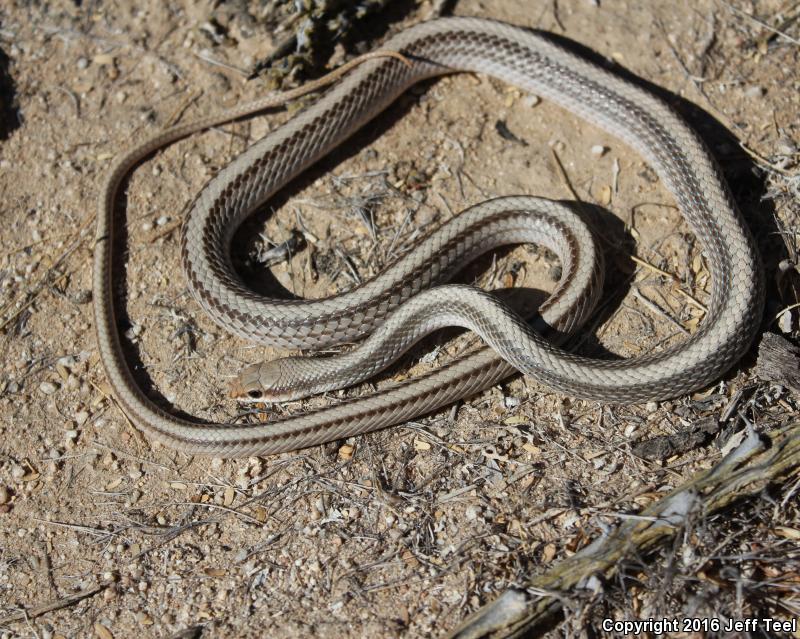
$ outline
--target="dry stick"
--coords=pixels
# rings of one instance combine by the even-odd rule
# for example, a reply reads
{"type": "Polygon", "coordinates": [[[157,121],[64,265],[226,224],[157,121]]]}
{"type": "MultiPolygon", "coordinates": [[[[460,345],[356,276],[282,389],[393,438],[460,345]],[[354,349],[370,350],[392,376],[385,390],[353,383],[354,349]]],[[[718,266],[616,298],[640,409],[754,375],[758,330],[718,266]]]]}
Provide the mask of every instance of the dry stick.
{"type": "Polygon", "coordinates": [[[609,534],[602,537],[542,575],[532,578],[521,588],[509,589],[494,601],[480,608],[449,635],[449,639],[496,639],[540,635],[554,616],[563,610],[562,601],[593,576],[599,575],[608,580],[616,574],[626,558],[632,556],[641,557],[680,532],[692,514],[710,515],[744,498],[755,497],[770,485],[786,482],[800,473],[800,420],[761,435],[751,432],[742,444],[711,469],[700,473],[633,518],[628,519],[609,534]]]}
{"type": "Polygon", "coordinates": [[[783,38],[795,44],[800,45],[800,40],[797,39],[780,30],[775,28],[761,20],[734,6],[725,0],[718,0],[723,4],[728,7],[731,11],[740,15],[759,26],[771,32],[775,35],[783,38]]]}
{"type": "Polygon", "coordinates": [[[74,605],[82,600],[93,596],[109,587],[113,582],[108,581],[78,592],[63,598],[59,599],[25,610],[25,609],[18,611],[0,619],[0,626],[41,616],[47,613],[74,605]]]}

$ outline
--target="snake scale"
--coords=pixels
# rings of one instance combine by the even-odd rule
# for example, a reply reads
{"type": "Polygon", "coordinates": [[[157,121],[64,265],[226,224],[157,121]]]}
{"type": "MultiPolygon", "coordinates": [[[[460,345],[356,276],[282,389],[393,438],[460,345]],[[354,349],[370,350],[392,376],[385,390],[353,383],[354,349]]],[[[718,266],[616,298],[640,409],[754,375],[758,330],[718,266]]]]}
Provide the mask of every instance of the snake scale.
{"type": "MultiPolygon", "coordinates": [[[[652,94],[558,46],[542,35],[511,25],[479,18],[445,18],[416,25],[389,39],[380,50],[402,54],[396,57],[384,55],[362,62],[313,105],[244,151],[201,190],[182,229],[181,248],[183,264],[193,295],[214,320],[239,335],[279,347],[315,348],[367,338],[355,351],[331,362],[320,360],[325,378],[343,370],[373,372],[385,366],[385,353],[399,354],[426,332],[448,324],[469,327],[491,345],[422,376],[357,399],[264,424],[214,424],[180,418],[156,406],[137,385],[123,355],[112,294],[115,278],[112,255],[115,202],[127,172],[151,152],[199,127],[175,127],[140,144],[115,164],[100,195],[93,282],[96,332],[101,359],[118,404],[134,424],[162,443],[188,452],[224,456],[262,455],[306,447],[399,423],[486,388],[518,370],[566,394],[608,402],[633,402],[676,397],[715,381],[749,348],[758,328],[764,301],[763,277],[755,245],[717,167],[700,140],[672,110],[652,94]],[[243,220],[300,173],[372,119],[413,83],[457,70],[487,74],[546,98],[615,136],[642,155],[668,189],[700,242],[713,281],[707,313],[699,329],[682,343],[659,352],[626,360],[604,361],[573,355],[540,337],[528,324],[487,293],[461,285],[428,286],[451,275],[457,264],[502,243],[526,241],[544,242],[561,256],[565,276],[541,311],[543,320],[566,335],[586,319],[599,292],[600,258],[582,238],[588,231],[566,206],[533,197],[497,198],[463,212],[379,276],[343,294],[314,301],[262,299],[245,287],[234,270],[229,253],[231,238],[243,220]]],[[[287,366],[276,364],[268,381],[283,383],[275,397],[286,393],[287,366]]],[[[320,382],[318,369],[313,381],[321,389],[348,383],[348,379],[320,382]]],[[[290,384],[312,384],[302,375],[290,384]]]]}

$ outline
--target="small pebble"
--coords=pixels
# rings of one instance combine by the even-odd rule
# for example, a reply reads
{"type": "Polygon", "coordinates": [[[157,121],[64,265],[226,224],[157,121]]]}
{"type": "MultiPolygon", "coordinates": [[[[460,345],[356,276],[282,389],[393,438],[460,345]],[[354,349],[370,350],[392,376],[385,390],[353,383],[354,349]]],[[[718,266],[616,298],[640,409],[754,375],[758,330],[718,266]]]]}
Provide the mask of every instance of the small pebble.
{"type": "Polygon", "coordinates": [[[431,448],[431,444],[423,440],[419,439],[414,439],[414,449],[418,451],[429,451],[431,448]]]}
{"type": "Polygon", "coordinates": [[[144,231],[150,231],[153,229],[153,225],[151,222],[147,221],[143,223],[142,222],[141,229],[144,231]]]}
{"type": "Polygon", "coordinates": [[[783,155],[792,155],[798,152],[798,148],[795,144],[790,138],[786,137],[781,137],[778,141],[777,147],[776,148],[777,152],[783,155]]]}
{"type": "Polygon", "coordinates": [[[75,421],[78,426],[83,426],[89,418],[89,414],[86,410],[81,410],[75,413],[75,421]]]}
{"type": "Polygon", "coordinates": [[[169,220],[169,216],[165,216],[161,215],[156,221],[156,225],[158,226],[162,226],[166,224],[169,220]]]}
{"type": "Polygon", "coordinates": [[[782,333],[789,334],[793,332],[794,328],[793,316],[791,311],[787,309],[783,311],[780,315],[778,319],[778,326],[782,333]]]}
{"type": "Polygon", "coordinates": [[[595,145],[591,147],[591,152],[593,156],[598,157],[602,157],[608,152],[609,148],[602,145],[595,145]]]}
{"type": "Polygon", "coordinates": [[[0,486],[0,505],[6,505],[10,500],[10,493],[7,487],[3,486],[0,486]]]}
{"type": "Polygon", "coordinates": [[[82,57],[79,57],[76,63],[78,69],[83,70],[87,68],[89,64],[89,62],[86,58],[82,57]]]}
{"type": "Polygon", "coordinates": [[[472,504],[468,506],[465,511],[465,517],[467,521],[475,521],[482,512],[481,506],[472,504]]]}
{"type": "Polygon", "coordinates": [[[352,459],[354,451],[354,446],[346,444],[339,448],[338,453],[339,458],[345,461],[352,459]]]}
{"type": "Polygon", "coordinates": [[[540,97],[536,95],[527,95],[522,101],[525,106],[530,107],[534,107],[538,105],[541,101],[540,97]]]}
{"type": "Polygon", "coordinates": [[[762,87],[758,86],[751,86],[744,91],[744,95],[748,98],[758,98],[762,97],[765,93],[765,91],[762,87]]]}
{"type": "Polygon", "coordinates": [[[11,470],[11,478],[17,481],[22,479],[25,474],[25,470],[19,465],[14,465],[11,470]]]}
{"type": "Polygon", "coordinates": [[[58,385],[52,382],[46,381],[40,384],[39,389],[41,392],[47,395],[50,395],[54,393],[58,390],[58,385]]]}

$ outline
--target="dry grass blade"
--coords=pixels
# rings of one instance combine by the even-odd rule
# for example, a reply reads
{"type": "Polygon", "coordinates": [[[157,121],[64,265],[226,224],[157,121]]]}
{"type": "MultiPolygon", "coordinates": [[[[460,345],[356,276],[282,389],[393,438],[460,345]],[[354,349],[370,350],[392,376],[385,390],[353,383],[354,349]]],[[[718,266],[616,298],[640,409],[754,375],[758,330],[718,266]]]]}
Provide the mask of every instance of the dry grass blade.
{"type": "Polygon", "coordinates": [[[561,599],[569,596],[572,590],[586,584],[595,575],[610,577],[617,573],[624,560],[634,554],[642,556],[678,533],[691,513],[712,514],[739,500],[756,496],[769,485],[781,483],[796,475],[800,467],[800,421],[768,432],[765,439],[752,432],[740,446],[714,467],[697,475],[633,518],[627,520],[608,535],[597,540],[543,575],[531,579],[523,589],[508,590],[496,600],[480,608],[450,635],[450,639],[507,638],[538,635],[543,628],[562,608],[561,599]]]}
{"type": "Polygon", "coordinates": [[[0,626],[37,617],[53,611],[68,607],[85,599],[93,596],[106,589],[112,582],[106,582],[62,598],[24,610],[18,611],[0,619],[0,626]]]}

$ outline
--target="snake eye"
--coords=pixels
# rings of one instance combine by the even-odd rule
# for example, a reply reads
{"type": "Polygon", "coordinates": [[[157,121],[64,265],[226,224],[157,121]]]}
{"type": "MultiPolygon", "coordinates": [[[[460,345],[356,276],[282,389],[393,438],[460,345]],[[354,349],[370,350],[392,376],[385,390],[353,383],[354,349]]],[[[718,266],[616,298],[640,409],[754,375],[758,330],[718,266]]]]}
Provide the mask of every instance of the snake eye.
{"type": "Polygon", "coordinates": [[[261,391],[257,390],[251,390],[246,394],[252,399],[256,399],[254,400],[260,399],[262,395],[261,391]]]}

